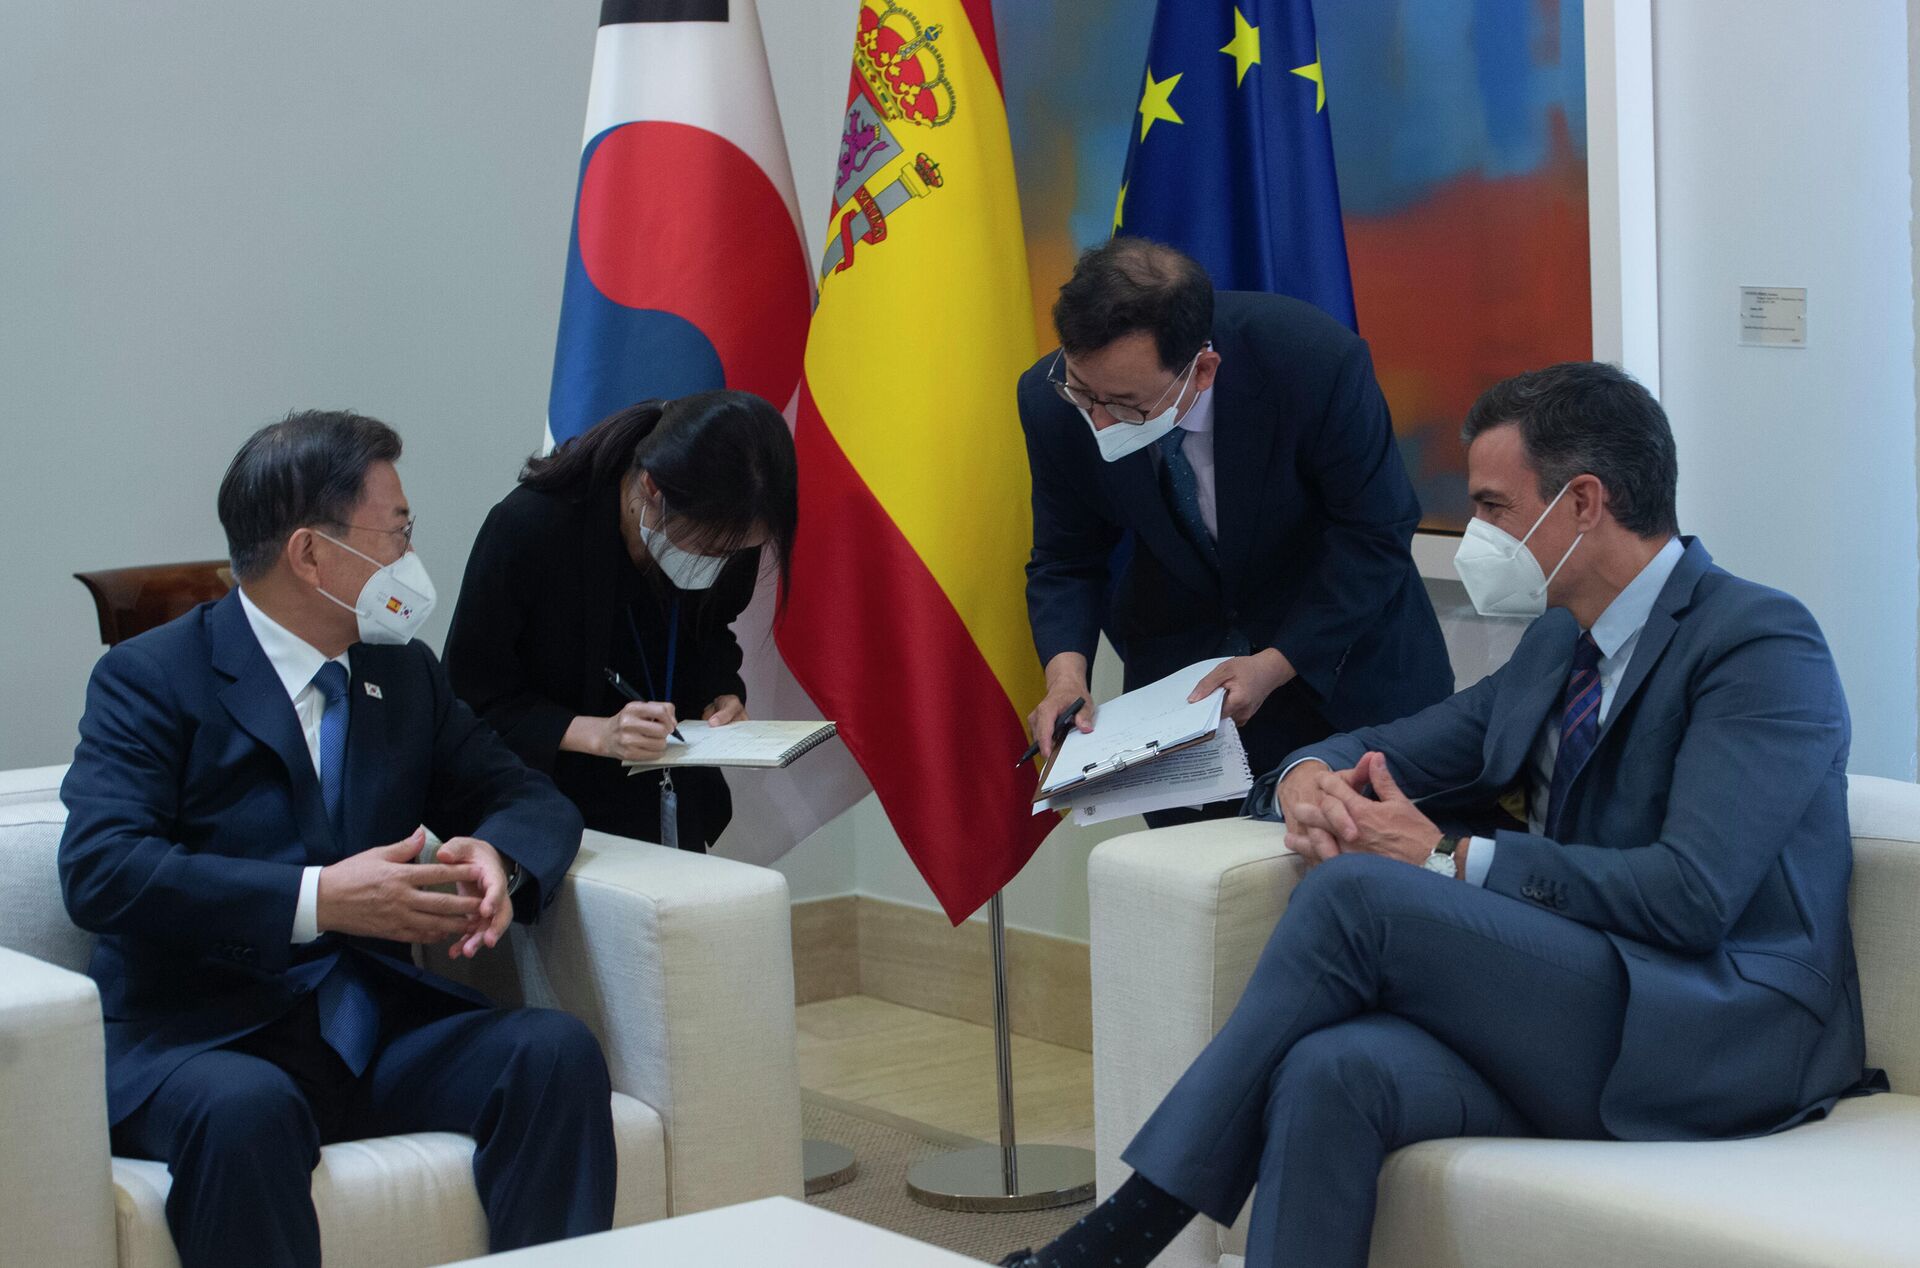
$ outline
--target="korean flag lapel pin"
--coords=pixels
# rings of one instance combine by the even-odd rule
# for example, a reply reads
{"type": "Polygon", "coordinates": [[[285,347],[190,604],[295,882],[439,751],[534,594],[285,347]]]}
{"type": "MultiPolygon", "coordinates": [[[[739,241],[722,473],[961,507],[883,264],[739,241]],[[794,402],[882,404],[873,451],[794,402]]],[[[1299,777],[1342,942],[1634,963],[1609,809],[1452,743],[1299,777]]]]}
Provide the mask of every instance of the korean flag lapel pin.
{"type": "Polygon", "coordinates": [[[370,681],[363,681],[363,688],[366,695],[370,698],[377,700],[383,699],[383,694],[380,686],[370,681]]]}

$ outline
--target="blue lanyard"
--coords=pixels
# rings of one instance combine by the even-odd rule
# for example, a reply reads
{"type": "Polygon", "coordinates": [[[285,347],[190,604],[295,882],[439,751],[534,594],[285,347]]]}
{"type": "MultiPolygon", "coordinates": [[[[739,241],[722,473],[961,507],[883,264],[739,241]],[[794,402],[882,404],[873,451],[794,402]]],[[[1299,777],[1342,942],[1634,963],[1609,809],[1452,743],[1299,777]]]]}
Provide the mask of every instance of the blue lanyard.
{"type": "Polygon", "coordinates": [[[648,656],[637,627],[630,604],[625,607],[625,614],[640,661],[649,700],[671,704],[675,680],[678,638],[680,629],[681,597],[675,596],[670,609],[668,643],[665,677],[666,696],[656,694],[648,656]]]}

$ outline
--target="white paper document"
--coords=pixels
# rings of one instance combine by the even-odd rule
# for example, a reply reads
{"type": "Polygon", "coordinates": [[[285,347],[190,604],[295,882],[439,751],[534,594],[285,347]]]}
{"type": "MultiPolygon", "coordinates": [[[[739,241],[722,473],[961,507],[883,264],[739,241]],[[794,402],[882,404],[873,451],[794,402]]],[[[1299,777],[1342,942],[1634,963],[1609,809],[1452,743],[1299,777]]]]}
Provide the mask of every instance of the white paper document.
{"type": "Polygon", "coordinates": [[[1237,727],[1230,719],[1222,719],[1216,741],[1204,743],[1135,768],[1062,801],[1069,803],[1076,826],[1087,826],[1130,815],[1242,798],[1250,791],[1254,779],[1237,727]]]}
{"type": "Polygon", "coordinates": [[[1042,801],[1082,780],[1106,771],[1120,771],[1149,760],[1155,764],[1173,759],[1155,755],[1220,731],[1225,690],[1216,690],[1200,701],[1190,704],[1187,699],[1199,682],[1226,658],[1217,658],[1192,665],[1152,684],[1115,698],[1098,708],[1093,733],[1069,732],[1038,791],[1042,801]]]}

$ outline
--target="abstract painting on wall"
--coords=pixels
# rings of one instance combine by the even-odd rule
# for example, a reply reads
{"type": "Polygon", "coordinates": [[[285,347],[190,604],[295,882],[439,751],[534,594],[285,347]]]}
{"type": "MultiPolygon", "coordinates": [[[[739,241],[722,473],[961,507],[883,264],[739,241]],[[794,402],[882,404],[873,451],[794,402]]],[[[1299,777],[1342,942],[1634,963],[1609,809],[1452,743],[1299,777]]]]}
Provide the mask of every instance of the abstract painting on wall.
{"type": "MultiPolygon", "coordinates": [[[[1477,393],[1496,380],[1524,369],[1591,355],[1583,0],[1319,0],[1315,7],[1360,332],[1367,337],[1429,528],[1458,529],[1468,514],[1458,427],[1477,393]]],[[[1108,236],[1140,88],[1154,0],[997,0],[994,4],[1042,346],[1052,346],[1048,311],[1077,251],[1108,236]]],[[[1232,5],[1232,0],[1172,0],[1179,3],[1232,5]]]]}

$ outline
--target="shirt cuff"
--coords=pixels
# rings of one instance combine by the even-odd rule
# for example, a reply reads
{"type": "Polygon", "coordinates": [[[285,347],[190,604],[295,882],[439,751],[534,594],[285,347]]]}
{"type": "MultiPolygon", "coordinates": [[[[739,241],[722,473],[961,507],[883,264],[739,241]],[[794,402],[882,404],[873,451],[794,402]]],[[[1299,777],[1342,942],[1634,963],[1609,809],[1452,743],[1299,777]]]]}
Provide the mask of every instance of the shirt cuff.
{"type": "Polygon", "coordinates": [[[1273,785],[1275,792],[1273,810],[1274,815],[1277,820],[1284,822],[1284,815],[1280,812],[1277,796],[1277,787],[1297,767],[1307,762],[1318,762],[1323,765],[1328,765],[1322,758],[1308,756],[1297,759],[1284,767],[1273,781],[1273,785]]]}
{"type": "Polygon", "coordinates": [[[1492,865],[1497,845],[1495,838],[1476,836],[1470,839],[1463,878],[1466,882],[1478,887],[1483,887],[1492,865]]]}
{"type": "Polygon", "coordinates": [[[318,889],[321,866],[309,866],[303,869],[290,941],[295,944],[311,942],[319,936],[318,921],[318,889]]]}

